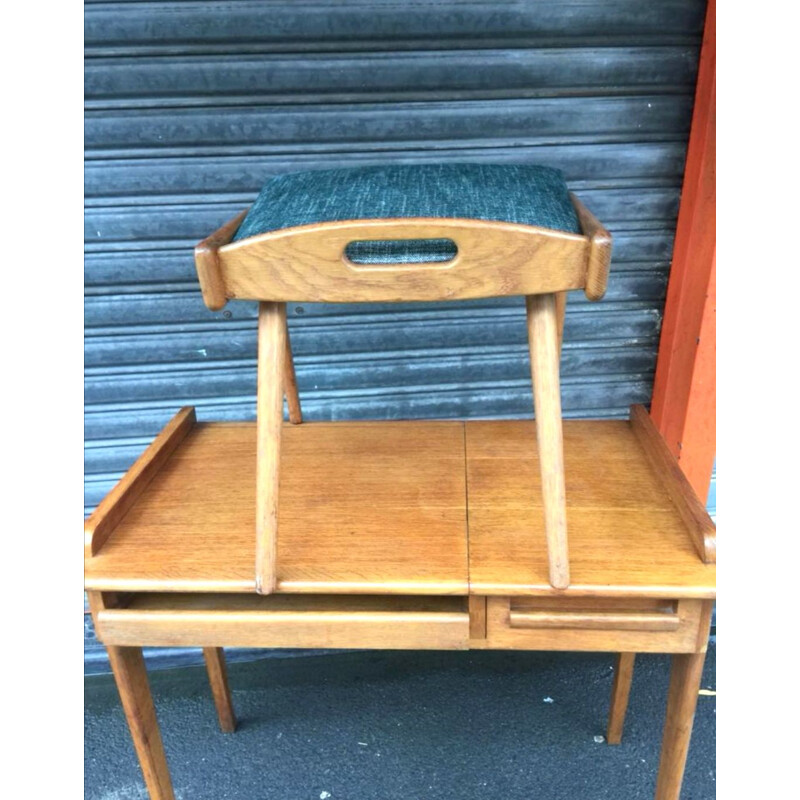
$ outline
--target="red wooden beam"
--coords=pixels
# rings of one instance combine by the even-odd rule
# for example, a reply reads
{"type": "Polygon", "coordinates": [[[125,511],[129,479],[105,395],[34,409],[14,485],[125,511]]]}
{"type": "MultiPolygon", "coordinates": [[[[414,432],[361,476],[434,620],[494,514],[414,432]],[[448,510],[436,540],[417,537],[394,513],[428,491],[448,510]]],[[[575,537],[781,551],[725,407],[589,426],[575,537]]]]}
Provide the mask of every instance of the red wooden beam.
{"type": "Polygon", "coordinates": [[[715,0],[709,0],[699,66],[694,109],[659,351],[651,409],[653,419],[699,497],[705,499],[708,492],[716,449],[715,434],[715,254],[716,250],[715,129],[715,0]]]}

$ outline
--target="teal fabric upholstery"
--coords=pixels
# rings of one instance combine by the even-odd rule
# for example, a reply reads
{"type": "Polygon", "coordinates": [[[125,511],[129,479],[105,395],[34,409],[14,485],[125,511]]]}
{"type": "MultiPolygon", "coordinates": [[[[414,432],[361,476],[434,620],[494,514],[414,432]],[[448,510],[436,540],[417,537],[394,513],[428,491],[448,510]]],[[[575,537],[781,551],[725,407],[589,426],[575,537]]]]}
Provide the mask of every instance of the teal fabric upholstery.
{"type": "MultiPolygon", "coordinates": [[[[327,221],[407,217],[462,218],[504,221],[579,233],[579,225],[562,172],[551,168],[533,165],[456,164],[399,165],[303,172],[276,176],[266,183],[234,237],[236,241],[274,230],[327,221]]],[[[447,240],[410,240],[389,242],[360,242],[349,245],[348,256],[357,262],[376,263],[449,260],[455,253],[454,245],[447,240]]]]}

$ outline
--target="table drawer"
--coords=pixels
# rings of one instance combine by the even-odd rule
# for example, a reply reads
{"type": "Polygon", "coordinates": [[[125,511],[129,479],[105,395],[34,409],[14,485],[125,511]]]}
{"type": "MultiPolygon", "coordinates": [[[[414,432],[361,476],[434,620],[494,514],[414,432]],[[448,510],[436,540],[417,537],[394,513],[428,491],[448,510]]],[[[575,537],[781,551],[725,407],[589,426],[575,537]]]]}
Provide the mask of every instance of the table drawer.
{"type": "Polygon", "coordinates": [[[486,645],[490,648],[543,650],[582,650],[656,652],[694,652],[707,632],[710,602],[697,600],[557,598],[517,597],[490,597],[487,601],[486,645]]]}
{"type": "Polygon", "coordinates": [[[225,646],[323,648],[426,649],[466,649],[469,635],[469,620],[466,597],[343,596],[304,595],[200,594],[141,593],[132,595],[120,607],[104,608],[96,614],[97,637],[106,644],[129,646],[225,646]]]}

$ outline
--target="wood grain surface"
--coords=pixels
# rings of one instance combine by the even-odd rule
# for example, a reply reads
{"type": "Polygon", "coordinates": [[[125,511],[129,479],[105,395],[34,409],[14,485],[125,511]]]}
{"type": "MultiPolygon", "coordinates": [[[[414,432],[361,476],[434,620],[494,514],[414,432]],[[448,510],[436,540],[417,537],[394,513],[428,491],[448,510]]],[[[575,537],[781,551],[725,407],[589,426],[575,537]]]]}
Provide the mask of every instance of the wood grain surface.
{"type": "Polygon", "coordinates": [[[635,653],[618,652],[614,672],[614,679],[612,688],[606,739],[607,743],[611,745],[617,745],[621,743],[625,719],[633,676],[635,657],[635,653]]]}
{"type": "Polygon", "coordinates": [[[255,577],[256,589],[259,593],[268,594],[274,591],[276,583],[278,526],[284,386],[288,352],[287,337],[286,308],[284,303],[265,303],[259,303],[258,322],[257,403],[256,498],[256,538],[255,577]]]}
{"type": "Polygon", "coordinates": [[[84,556],[89,559],[97,553],[127,512],[144,492],[149,483],[157,474],[178,445],[182,442],[197,421],[194,407],[183,407],[170,421],[112,490],[104,498],[84,524],[84,556]]]}
{"type": "Polygon", "coordinates": [[[227,303],[226,290],[221,270],[218,251],[221,246],[229,243],[247,214],[249,209],[245,209],[197,245],[194,250],[195,262],[204,302],[210,310],[220,310],[227,303]]]}
{"type": "Polygon", "coordinates": [[[110,665],[113,673],[150,800],[174,800],[174,794],[146,671],[141,647],[120,647],[109,645],[107,649],[110,665]]]}
{"type": "MultiPolygon", "coordinates": [[[[534,421],[431,422],[315,423],[283,424],[278,549],[278,592],[518,595],[553,596],[549,582],[534,421]],[[465,440],[469,501],[469,566],[467,551],[465,440]]],[[[253,423],[200,423],[190,431],[119,524],[98,554],[85,562],[86,588],[113,591],[254,592],[256,431],[253,423]]],[[[572,597],[715,597],[715,566],[701,563],[681,515],[650,464],[628,422],[566,420],[563,429],[572,580],[569,588],[556,594],[572,597]]]]}
{"type": "Polygon", "coordinates": [[[680,800],[681,787],[691,735],[705,657],[705,653],[690,653],[673,656],[666,715],[655,796],[655,800],[680,800]]]}
{"type": "Polygon", "coordinates": [[[566,510],[560,381],[560,346],[558,330],[557,294],[543,294],[526,297],[526,312],[536,421],[536,430],[541,481],[541,503],[543,507],[545,534],[547,541],[549,583],[556,589],[566,589],[570,582],[570,574],[566,510]]]}
{"type": "MultiPolygon", "coordinates": [[[[284,423],[282,432],[277,589],[284,592],[467,594],[468,583],[463,424],[459,422],[383,423],[307,423],[297,426],[284,423]]],[[[199,424],[158,475],[144,498],[131,510],[102,551],[86,567],[86,586],[106,589],[245,592],[254,590],[256,437],[254,423],[199,424]]]]}
{"type": "Polygon", "coordinates": [[[708,514],[704,505],[697,496],[675,457],[669,449],[650,416],[642,405],[633,405],[631,409],[631,426],[648,460],[658,476],[660,482],[667,491],[684,522],[700,557],[706,563],[716,563],[716,527],[708,514]]]}
{"type": "Polygon", "coordinates": [[[415,597],[302,595],[174,594],[138,595],[127,608],[101,610],[97,617],[98,633],[105,643],[126,643],[135,641],[154,646],[212,646],[413,649],[466,649],[469,636],[469,617],[466,597],[415,597]]]}
{"type": "Polygon", "coordinates": [[[590,241],[585,286],[584,290],[587,298],[591,301],[601,300],[606,291],[612,250],[612,237],[608,231],[574,194],[570,193],[572,201],[577,213],[583,234],[588,237],[590,241]]]}
{"type": "MultiPolygon", "coordinates": [[[[571,583],[561,594],[568,596],[714,597],[715,591],[715,567],[700,562],[686,526],[667,491],[652,468],[628,422],[567,420],[563,427],[571,583]]],[[[466,424],[469,503],[470,585],[472,593],[491,595],[545,595],[554,593],[549,584],[535,421],[475,421],[466,424]]]]}
{"type": "MultiPolygon", "coordinates": [[[[485,642],[471,642],[470,647],[487,649],[636,652],[683,653],[696,651],[698,632],[704,620],[703,609],[704,601],[688,599],[678,601],[675,612],[679,624],[663,629],[648,629],[644,627],[622,627],[612,618],[612,612],[583,612],[583,617],[593,614],[597,620],[604,615],[610,619],[608,624],[595,627],[585,625],[577,626],[571,622],[579,613],[567,609],[576,601],[570,598],[559,598],[565,605],[562,611],[538,612],[549,617],[549,625],[538,627],[514,627],[513,616],[530,617],[537,613],[535,606],[539,598],[525,598],[527,604],[520,609],[517,597],[489,597],[487,607],[487,634],[485,642]],[[558,614],[564,618],[565,624],[558,627],[556,621],[558,614]]],[[[639,614],[640,598],[629,598],[631,616],[639,614]]],[[[595,601],[581,598],[578,602],[590,608],[595,601]]],[[[625,612],[618,610],[613,616],[620,616],[625,612]]]]}
{"type": "Polygon", "coordinates": [[[224,652],[221,647],[205,647],[203,651],[211,691],[221,730],[226,733],[234,733],[237,724],[230,691],[224,652]]]}
{"type": "Polygon", "coordinates": [[[465,219],[406,218],[328,222],[278,230],[222,246],[216,253],[227,299],[252,299],[276,301],[349,302],[435,301],[538,293],[583,288],[586,280],[591,244],[585,236],[506,222],[465,219]],[[456,243],[458,253],[451,261],[413,264],[355,264],[345,257],[345,247],[355,240],[449,239],[456,243]]]}

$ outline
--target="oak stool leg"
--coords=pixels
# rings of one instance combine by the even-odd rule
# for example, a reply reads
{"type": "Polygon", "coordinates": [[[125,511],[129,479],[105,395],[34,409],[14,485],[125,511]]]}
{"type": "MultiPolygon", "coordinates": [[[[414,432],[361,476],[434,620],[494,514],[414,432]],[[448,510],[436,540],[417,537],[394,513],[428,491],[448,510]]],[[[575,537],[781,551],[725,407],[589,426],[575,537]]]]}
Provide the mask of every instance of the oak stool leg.
{"type": "Polygon", "coordinates": [[[526,296],[526,307],[536,423],[549,568],[549,582],[556,589],[568,588],[570,581],[567,536],[565,487],[559,365],[558,320],[557,303],[555,294],[526,296]]]}
{"type": "Polygon", "coordinates": [[[612,690],[606,740],[608,744],[618,745],[621,741],[633,674],[635,653],[618,653],[612,690]]]}
{"type": "Polygon", "coordinates": [[[660,763],[656,789],[655,800],[678,800],[683,776],[701,680],[705,653],[673,654],[665,724],[663,737],[660,763]]]}
{"type": "Polygon", "coordinates": [[[140,647],[129,647],[107,646],[108,655],[148,792],[151,800],[174,800],[174,795],[146,672],[142,651],[140,647]]]}
{"type": "Polygon", "coordinates": [[[259,306],[258,327],[257,392],[256,543],[256,591],[260,594],[271,594],[276,588],[278,501],[280,470],[281,435],[283,420],[283,402],[286,360],[288,353],[286,339],[287,331],[285,303],[261,302],[259,306]]]}
{"type": "Polygon", "coordinates": [[[565,291],[557,293],[555,297],[556,301],[557,332],[558,350],[559,358],[560,360],[563,342],[563,334],[565,321],[566,305],[568,297],[568,293],[565,291]]]}
{"type": "Polygon", "coordinates": [[[284,369],[284,390],[287,402],[289,414],[289,419],[292,424],[302,424],[302,413],[298,390],[292,350],[288,327],[288,322],[286,325],[286,349],[284,369]]]}
{"type": "Polygon", "coordinates": [[[220,727],[223,732],[230,733],[234,732],[236,727],[236,720],[232,704],[223,649],[211,647],[203,648],[203,652],[212,693],[218,717],[220,727]]]}

